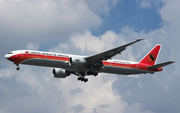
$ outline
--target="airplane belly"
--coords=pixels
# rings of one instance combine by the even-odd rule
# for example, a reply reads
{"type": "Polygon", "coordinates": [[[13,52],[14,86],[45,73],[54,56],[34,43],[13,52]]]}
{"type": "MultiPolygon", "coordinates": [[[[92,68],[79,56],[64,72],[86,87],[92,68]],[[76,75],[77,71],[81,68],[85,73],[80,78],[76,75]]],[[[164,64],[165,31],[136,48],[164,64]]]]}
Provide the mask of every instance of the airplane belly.
{"type": "Polygon", "coordinates": [[[101,70],[99,70],[99,72],[110,73],[117,74],[128,75],[137,74],[148,73],[146,71],[138,69],[130,68],[119,67],[111,66],[104,66],[104,68],[103,66],[101,70]]]}
{"type": "Polygon", "coordinates": [[[33,58],[32,59],[28,59],[21,62],[20,64],[32,65],[39,66],[54,67],[60,68],[67,67],[69,65],[67,61],[53,60],[47,59],[33,58]]]}

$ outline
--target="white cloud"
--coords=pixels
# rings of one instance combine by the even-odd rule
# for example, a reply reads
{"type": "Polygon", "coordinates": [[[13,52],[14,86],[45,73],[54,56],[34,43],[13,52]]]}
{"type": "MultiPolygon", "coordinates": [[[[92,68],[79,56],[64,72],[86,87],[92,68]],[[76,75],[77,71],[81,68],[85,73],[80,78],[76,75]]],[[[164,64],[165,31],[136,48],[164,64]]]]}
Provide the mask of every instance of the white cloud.
{"type": "Polygon", "coordinates": [[[179,0],[175,0],[169,1],[163,0],[166,4],[162,8],[159,13],[160,14],[165,25],[168,26],[167,32],[173,36],[172,39],[174,39],[174,37],[178,37],[179,31],[178,33],[180,26],[180,22],[179,24],[180,17],[178,14],[177,16],[178,9],[179,11],[179,7],[180,1],[179,0]]]}
{"type": "MultiPolygon", "coordinates": [[[[42,39],[50,39],[46,35],[50,35],[55,34],[62,37],[63,36],[68,36],[64,34],[68,34],[77,31],[83,30],[89,28],[94,28],[99,27],[102,23],[103,20],[100,16],[100,14],[110,12],[109,7],[114,6],[119,1],[117,0],[109,1],[111,0],[97,1],[98,0],[93,1],[85,0],[87,1],[81,0],[38,0],[34,1],[24,0],[1,0],[0,9],[0,21],[1,25],[0,29],[4,32],[10,32],[13,34],[14,32],[20,36],[24,36],[23,38],[29,39],[34,38],[32,39],[36,39],[36,42],[42,41],[42,39]],[[40,34],[44,33],[44,35],[40,35],[40,34]],[[32,37],[30,37],[26,35],[30,35],[32,37]],[[42,36],[43,37],[39,37],[39,35],[42,36]]],[[[22,39],[19,37],[13,37],[15,38],[22,39]]],[[[54,38],[56,37],[52,37],[50,38],[54,38]]]]}
{"type": "Polygon", "coordinates": [[[157,8],[157,12],[161,7],[162,3],[161,0],[136,0],[137,4],[139,8],[149,9],[150,8],[157,8]]]}
{"type": "Polygon", "coordinates": [[[13,27],[17,29],[30,31],[43,30],[51,30],[55,28],[59,28],[59,31],[64,29],[68,29],[70,28],[72,29],[81,27],[83,28],[100,25],[102,21],[100,17],[92,12],[88,7],[87,4],[82,1],[75,1],[69,0],[63,1],[61,0],[57,1],[53,0],[49,0],[41,1],[43,0],[31,1],[25,0],[21,1],[3,0],[2,0],[0,5],[1,10],[0,11],[1,19],[0,19],[4,24],[9,25],[10,28],[13,27]],[[85,21],[87,22],[82,22],[85,21]]]}
{"type": "Polygon", "coordinates": [[[0,77],[4,78],[8,78],[15,74],[15,70],[8,68],[4,68],[6,69],[0,69],[0,77]]]}
{"type": "MultiPolygon", "coordinates": [[[[55,112],[71,112],[80,111],[90,113],[95,110],[98,112],[109,112],[122,113],[126,107],[126,103],[121,98],[121,96],[116,94],[116,90],[113,89],[112,84],[118,78],[114,75],[110,75],[100,74],[96,77],[88,77],[89,81],[86,83],[77,81],[75,76],[70,76],[65,79],[58,79],[51,76],[51,68],[46,68],[26,66],[22,66],[20,71],[14,72],[13,76],[8,79],[13,78],[13,84],[15,80],[15,83],[12,87],[8,87],[8,83],[4,83],[3,90],[1,86],[1,89],[0,93],[6,89],[6,92],[9,97],[2,95],[5,98],[9,98],[7,102],[2,100],[3,104],[1,103],[1,110],[9,112],[21,112],[32,111],[32,106],[34,111],[55,112]],[[14,91],[12,98],[11,96],[11,91],[14,91]],[[15,87],[16,91],[13,90],[15,87]],[[43,108],[40,106],[45,106],[43,108]],[[15,104],[15,106],[12,105],[15,104]]],[[[4,81],[8,81],[5,78],[4,81]]],[[[0,76],[1,78],[2,80],[2,76],[0,76]]]]}
{"type": "Polygon", "coordinates": [[[109,12],[112,6],[115,6],[119,0],[102,0],[104,1],[100,0],[85,0],[85,2],[87,2],[90,8],[94,13],[99,14],[104,14],[108,16],[109,14],[109,12]]]}
{"type": "Polygon", "coordinates": [[[155,113],[149,110],[143,110],[145,111],[141,110],[143,105],[139,103],[135,103],[130,105],[129,105],[125,111],[124,113],[133,113],[131,112],[136,113],[155,113]]]}
{"type": "Polygon", "coordinates": [[[151,6],[150,0],[136,0],[137,4],[138,3],[141,8],[150,8],[151,6]]]}
{"type": "Polygon", "coordinates": [[[28,43],[27,45],[27,49],[34,50],[38,50],[39,46],[39,45],[32,43],[28,43]]]}
{"type": "Polygon", "coordinates": [[[112,84],[117,78],[114,76],[112,76],[101,74],[99,76],[95,78],[91,77],[89,77],[89,81],[84,85],[83,84],[85,83],[79,83],[80,82],[74,80],[76,78],[72,77],[70,77],[69,76],[68,81],[64,80],[60,80],[62,81],[58,83],[57,82],[56,87],[63,92],[63,95],[66,101],[67,107],[66,105],[66,109],[69,109],[76,105],[77,105],[81,104],[84,108],[83,112],[87,112],[88,113],[93,112],[93,111],[95,108],[97,112],[114,112],[116,113],[123,112],[126,105],[126,103],[122,100],[120,95],[116,95],[113,89],[112,88],[112,84]],[[71,94],[70,91],[75,89],[81,89],[82,91],[75,94],[71,94]],[[105,108],[99,107],[103,105],[109,105],[105,108]],[[65,87],[67,86],[72,86],[70,87],[65,87]],[[105,78],[105,82],[104,80],[105,78]],[[75,82],[79,82],[77,83],[75,82]]]}
{"type": "Polygon", "coordinates": [[[62,43],[64,44],[60,43],[59,45],[55,47],[50,49],[49,51],[52,52],[56,52],[61,53],[62,51],[62,49],[68,49],[68,44],[66,44],[62,43]]]}
{"type": "Polygon", "coordinates": [[[105,50],[113,47],[112,44],[113,43],[118,39],[118,35],[114,32],[112,31],[108,31],[104,34],[100,36],[92,36],[91,32],[89,31],[85,31],[85,33],[83,34],[78,34],[80,33],[74,34],[71,38],[71,42],[77,47],[75,48],[80,48],[82,52],[86,51],[93,52],[101,52],[105,50]]]}

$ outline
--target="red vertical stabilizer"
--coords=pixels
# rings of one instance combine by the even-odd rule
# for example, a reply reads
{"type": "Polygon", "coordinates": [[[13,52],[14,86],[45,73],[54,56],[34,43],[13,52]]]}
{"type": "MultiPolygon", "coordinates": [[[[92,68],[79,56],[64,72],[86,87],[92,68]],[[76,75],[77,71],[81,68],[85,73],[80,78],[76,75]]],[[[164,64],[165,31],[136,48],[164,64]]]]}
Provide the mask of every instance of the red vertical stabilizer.
{"type": "Polygon", "coordinates": [[[154,65],[155,64],[158,57],[158,55],[160,51],[162,45],[159,45],[159,44],[155,46],[143,59],[141,59],[139,63],[142,63],[150,65],[154,65]]]}

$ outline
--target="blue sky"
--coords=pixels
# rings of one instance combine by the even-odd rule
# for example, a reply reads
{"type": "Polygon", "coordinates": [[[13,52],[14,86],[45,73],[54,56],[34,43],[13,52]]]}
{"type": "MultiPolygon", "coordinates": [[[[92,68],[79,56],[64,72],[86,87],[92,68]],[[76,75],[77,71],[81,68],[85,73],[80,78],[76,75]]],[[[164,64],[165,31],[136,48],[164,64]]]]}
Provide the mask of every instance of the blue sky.
{"type": "Polygon", "coordinates": [[[93,30],[93,34],[95,35],[99,35],[104,33],[104,32],[108,30],[112,30],[116,32],[117,33],[119,33],[121,28],[124,26],[130,26],[134,27],[136,31],[146,30],[147,31],[158,28],[160,28],[161,20],[161,18],[159,14],[158,13],[158,8],[161,8],[162,6],[162,2],[159,2],[158,5],[152,4],[151,8],[141,8],[137,2],[138,1],[127,0],[120,2],[119,1],[116,5],[116,6],[109,11],[109,17],[102,15],[104,21],[102,25],[97,29],[99,30],[93,30]]]}
{"type": "Polygon", "coordinates": [[[16,112],[49,112],[62,113],[70,112],[75,113],[79,112],[96,113],[106,112],[125,113],[148,113],[171,112],[176,113],[180,112],[180,106],[179,73],[180,62],[179,58],[180,54],[179,45],[180,15],[178,15],[180,2],[179,0],[133,0],[135,1],[126,0],[42,0],[31,1],[27,0],[0,0],[0,46],[1,50],[0,59],[0,113],[9,112],[7,113],[16,112]],[[81,55],[92,55],[135,40],[139,38],[144,38],[146,39],[127,48],[122,54],[115,57],[117,59],[134,61],[138,61],[152,48],[157,44],[163,44],[157,63],[160,63],[171,60],[175,61],[175,63],[164,68],[163,72],[152,74],[127,76],[108,74],[100,74],[96,77],[88,77],[89,81],[86,83],[78,82],[76,76],[70,76],[65,79],[57,79],[52,76],[52,68],[20,65],[21,70],[16,72],[16,66],[11,62],[7,61],[3,56],[11,50],[27,49],[58,52],[81,55]]]}

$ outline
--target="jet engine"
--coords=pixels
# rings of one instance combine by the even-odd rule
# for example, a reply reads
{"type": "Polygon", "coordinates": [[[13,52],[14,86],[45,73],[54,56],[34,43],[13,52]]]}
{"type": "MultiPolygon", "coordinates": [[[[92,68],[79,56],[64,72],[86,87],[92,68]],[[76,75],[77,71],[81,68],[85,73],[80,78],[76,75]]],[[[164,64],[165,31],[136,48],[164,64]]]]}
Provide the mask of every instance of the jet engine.
{"type": "Polygon", "coordinates": [[[80,57],[71,57],[70,56],[69,63],[70,66],[83,67],[87,62],[84,58],[80,57]]]}
{"type": "Polygon", "coordinates": [[[70,75],[71,74],[64,69],[60,68],[54,68],[52,72],[54,76],[54,77],[59,78],[64,78],[70,75]]]}

